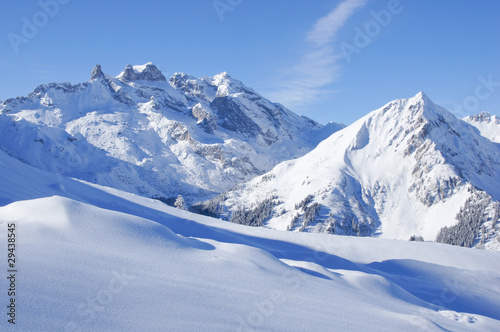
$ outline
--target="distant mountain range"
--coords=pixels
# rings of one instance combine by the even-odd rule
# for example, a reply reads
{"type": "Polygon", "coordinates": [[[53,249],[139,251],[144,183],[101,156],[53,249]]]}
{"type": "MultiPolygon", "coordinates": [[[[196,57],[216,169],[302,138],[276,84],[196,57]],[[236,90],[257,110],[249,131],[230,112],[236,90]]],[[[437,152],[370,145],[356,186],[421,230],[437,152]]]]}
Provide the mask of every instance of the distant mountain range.
{"type": "Polygon", "coordinates": [[[153,63],[137,66],[128,65],[116,78],[104,73],[98,64],[92,71],[91,80],[80,84],[54,83],[40,85],[26,97],[8,99],[0,104],[0,145],[6,152],[31,165],[54,172],[145,196],[170,199],[182,194],[189,203],[210,198],[241,182],[268,171],[279,162],[303,155],[332,133],[345,126],[341,124],[331,123],[325,126],[305,117],[297,115],[280,105],[271,102],[225,73],[199,79],[185,74],[176,74],[168,80],[153,63]]]}
{"type": "Polygon", "coordinates": [[[178,73],[167,79],[153,63],[137,66],[128,65],[116,78],[105,74],[98,64],[92,71],[90,81],[79,84],[55,83],[40,85],[29,96],[9,99],[0,103],[0,148],[10,156],[43,170],[144,196],[157,198],[172,205],[180,194],[191,210],[237,223],[293,231],[387,238],[437,241],[461,246],[500,250],[500,120],[484,112],[461,120],[435,104],[422,92],[409,99],[395,100],[348,126],[333,122],[324,126],[268,100],[226,73],[200,78],[178,73]]]}

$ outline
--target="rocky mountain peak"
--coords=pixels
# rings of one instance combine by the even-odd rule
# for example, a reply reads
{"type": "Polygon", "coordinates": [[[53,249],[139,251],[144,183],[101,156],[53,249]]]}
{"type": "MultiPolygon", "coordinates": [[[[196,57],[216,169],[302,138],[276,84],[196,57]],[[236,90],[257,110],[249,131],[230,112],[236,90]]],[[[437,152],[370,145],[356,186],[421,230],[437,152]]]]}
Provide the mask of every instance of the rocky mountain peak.
{"type": "Polygon", "coordinates": [[[492,117],[490,113],[485,111],[478,114],[469,116],[468,118],[472,121],[479,122],[489,123],[492,121],[492,117]]]}
{"type": "Polygon", "coordinates": [[[123,72],[116,77],[121,80],[126,82],[141,81],[166,81],[165,76],[161,72],[151,61],[143,65],[137,65],[133,66],[129,64],[126,67],[123,72]]]}
{"type": "Polygon", "coordinates": [[[102,65],[98,64],[93,68],[91,75],[91,80],[97,79],[103,76],[104,75],[102,71],[101,66],[102,65]]]}

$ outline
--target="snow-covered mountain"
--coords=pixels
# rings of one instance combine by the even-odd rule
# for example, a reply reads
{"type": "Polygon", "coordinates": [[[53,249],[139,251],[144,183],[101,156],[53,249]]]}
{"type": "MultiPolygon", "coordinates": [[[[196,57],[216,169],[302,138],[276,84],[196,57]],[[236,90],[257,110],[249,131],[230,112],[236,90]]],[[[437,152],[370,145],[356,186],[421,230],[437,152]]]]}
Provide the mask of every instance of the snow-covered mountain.
{"type": "Polygon", "coordinates": [[[147,196],[174,197],[181,193],[190,201],[209,197],[228,189],[237,183],[268,171],[279,162],[300,156],[311,150],[324,138],[343,127],[340,123],[323,126],[308,118],[296,115],[282,106],[271,102],[226,73],[198,79],[185,74],[176,74],[168,81],[158,68],[151,63],[139,66],[128,65],[116,78],[105,74],[99,65],[92,70],[91,80],[80,84],[56,83],[40,85],[30,95],[6,100],[0,104],[0,146],[11,155],[39,168],[147,196]]]}
{"type": "Polygon", "coordinates": [[[496,115],[492,115],[488,112],[481,112],[481,113],[464,118],[464,122],[465,121],[474,126],[480,131],[481,135],[493,141],[493,142],[500,143],[500,118],[496,115]]]}
{"type": "Polygon", "coordinates": [[[500,213],[500,145],[480,135],[477,129],[436,105],[422,92],[412,98],[393,101],[326,139],[312,151],[301,158],[281,163],[269,172],[237,186],[230,191],[197,207],[198,211],[212,215],[218,215],[237,223],[268,227],[283,230],[318,232],[409,240],[412,236],[454,244],[500,249],[499,223],[500,213]]]}
{"type": "Polygon", "coordinates": [[[30,166],[0,151],[0,238],[5,246],[0,255],[4,274],[0,281],[5,316],[0,322],[1,331],[265,331],[367,331],[498,331],[500,324],[500,257],[498,253],[439,244],[286,232],[242,226],[194,214],[167,206],[159,201],[77,180],[30,166]],[[5,240],[15,238],[15,246],[8,249],[5,240]],[[7,267],[8,255],[15,258],[14,266],[7,267]]]}

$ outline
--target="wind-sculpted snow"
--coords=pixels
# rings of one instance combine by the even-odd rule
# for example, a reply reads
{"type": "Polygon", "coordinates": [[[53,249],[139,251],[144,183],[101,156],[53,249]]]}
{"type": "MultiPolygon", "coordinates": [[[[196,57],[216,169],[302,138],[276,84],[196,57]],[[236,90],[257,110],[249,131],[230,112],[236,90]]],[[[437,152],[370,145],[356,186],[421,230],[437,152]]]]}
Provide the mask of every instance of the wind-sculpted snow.
{"type": "Polygon", "coordinates": [[[342,127],[338,124],[325,126],[295,114],[280,105],[270,102],[226,73],[198,79],[185,74],[176,74],[168,81],[152,62],[141,66],[128,66],[116,78],[105,74],[99,65],[93,69],[90,81],[79,84],[55,83],[40,85],[29,96],[6,100],[0,104],[0,123],[2,127],[0,146],[11,154],[34,166],[66,175],[148,196],[168,199],[183,195],[188,203],[212,197],[241,182],[268,171],[279,162],[300,156],[314,148],[320,140],[342,127]]]}
{"type": "MultiPolygon", "coordinates": [[[[433,103],[422,92],[410,99],[396,100],[369,114],[350,126],[337,132],[321,143],[313,151],[298,159],[281,163],[269,172],[236,187],[225,194],[217,209],[221,212],[220,216],[230,220],[232,213],[253,209],[270,197],[275,197],[279,202],[261,223],[263,226],[284,230],[333,233],[342,235],[373,236],[407,240],[411,237],[422,237],[426,240],[435,240],[441,228],[455,226],[459,221],[456,216],[474,192],[480,189],[494,205],[500,200],[500,145],[482,136],[477,129],[433,103]],[[307,197],[312,197],[305,206],[296,205],[307,197]]],[[[498,218],[494,214],[471,228],[461,226],[461,232],[448,232],[440,238],[443,242],[496,249],[500,249],[498,218]],[[451,240],[450,236],[468,237],[465,242],[458,238],[451,240]],[[483,240],[480,230],[483,226],[487,230],[483,240]],[[465,229],[473,229],[472,234],[462,234],[465,229]]],[[[238,222],[246,224],[238,218],[238,222]]]]}
{"type": "MultiPolygon", "coordinates": [[[[500,293],[498,285],[500,278],[500,258],[498,253],[425,242],[413,242],[288,232],[244,226],[198,215],[168,206],[158,201],[69,178],[32,167],[0,151],[0,238],[6,239],[8,224],[16,224],[19,281],[16,296],[16,330],[29,331],[163,331],[167,330],[242,331],[250,330],[283,331],[302,330],[397,331],[496,331],[500,326],[500,293]]],[[[5,317],[0,322],[1,331],[10,331],[12,327],[5,317]]],[[[8,278],[2,278],[0,288],[7,289],[8,278]]]]}

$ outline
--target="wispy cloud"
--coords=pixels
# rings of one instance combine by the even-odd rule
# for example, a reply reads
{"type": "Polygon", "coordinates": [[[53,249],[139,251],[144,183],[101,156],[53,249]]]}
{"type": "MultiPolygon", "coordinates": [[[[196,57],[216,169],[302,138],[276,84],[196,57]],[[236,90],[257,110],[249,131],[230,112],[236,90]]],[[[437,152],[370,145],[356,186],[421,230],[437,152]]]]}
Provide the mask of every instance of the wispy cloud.
{"type": "Polygon", "coordinates": [[[278,101],[292,108],[304,106],[313,101],[326,92],[326,86],[336,81],[340,78],[341,68],[340,61],[343,56],[335,51],[335,43],[338,32],[346,23],[356,10],[364,6],[367,0],[345,0],[327,15],[319,19],[314,25],[312,29],[307,35],[306,40],[310,45],[309,49],[304,53],[299,62],[294,65],[287,70],[278,84],[278,89],[270,93],[271,99],[278,101]]]}

